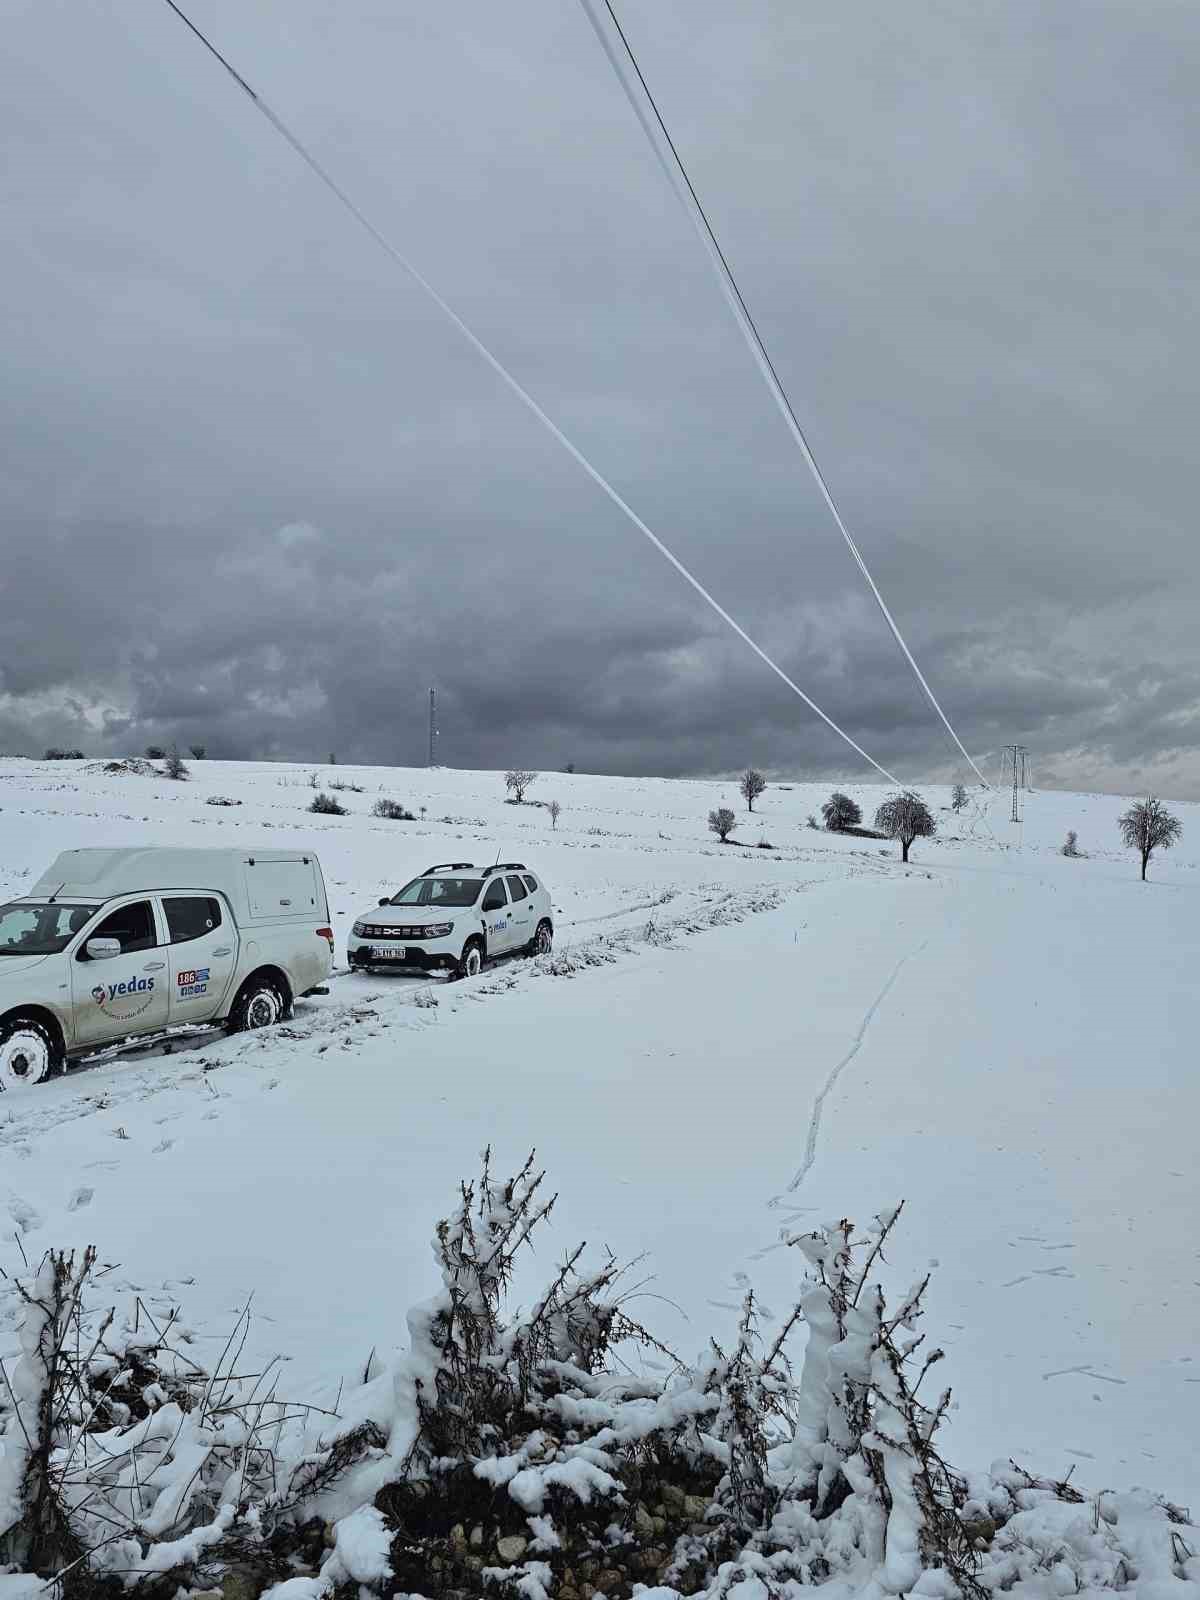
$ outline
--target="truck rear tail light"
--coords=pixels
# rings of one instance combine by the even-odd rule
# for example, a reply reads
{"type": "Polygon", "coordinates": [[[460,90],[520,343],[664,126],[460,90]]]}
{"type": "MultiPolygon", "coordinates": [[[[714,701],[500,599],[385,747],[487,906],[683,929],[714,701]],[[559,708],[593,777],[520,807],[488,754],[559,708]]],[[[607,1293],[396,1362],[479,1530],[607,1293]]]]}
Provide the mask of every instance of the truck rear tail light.
{"type": "Polygon", "coordinates": [[[316,930],[317,936],[326,940],[329,945],[331,956],[334,952],[335,943],[333,931],[331,927],[321,927],[316,930]]]}

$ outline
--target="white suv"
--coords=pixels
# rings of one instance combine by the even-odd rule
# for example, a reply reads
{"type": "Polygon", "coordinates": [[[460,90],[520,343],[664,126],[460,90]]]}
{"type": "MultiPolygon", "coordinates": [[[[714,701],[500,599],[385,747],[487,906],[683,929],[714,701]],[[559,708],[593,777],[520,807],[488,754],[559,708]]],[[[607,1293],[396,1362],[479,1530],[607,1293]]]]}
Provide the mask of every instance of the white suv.
{"type": "Polygon", "coordinates": [[[448,972],[463,977],[476,975],[490,957],[515,953],[544,954],[552,948],[553,932],[551,898],[542,881],[522,863],[499,863],[483,869],[462,861],[431,866],[397,893],[354,922],[347,952],[351,968],[393,967],[448,972]]]}

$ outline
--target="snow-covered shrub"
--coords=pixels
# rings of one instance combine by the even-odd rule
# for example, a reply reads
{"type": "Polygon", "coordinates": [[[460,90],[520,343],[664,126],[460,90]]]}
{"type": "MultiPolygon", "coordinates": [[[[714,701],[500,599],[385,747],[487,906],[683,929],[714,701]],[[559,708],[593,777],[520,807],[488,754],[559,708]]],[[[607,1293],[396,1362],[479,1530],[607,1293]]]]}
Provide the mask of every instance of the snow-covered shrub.
{"type": "Polygon", "coordinates": [[[952,808],[955,813],[960,813],[968,805],[968,794],[964,785],[959,782],[954,784],[952,791],[951,802],[952,808]]]}
{"type": "Polygon", "coordinates": [[[377,818],[389,820],[408,821],[415,820],[414,814],[401,803],[387,798],[381,798],[374,803],[372,810],[372,815],[377,818]]]}
{"type": "Polygon", "coordinates": [[[205,803],[210,806],[225,807],[239,806],[243,804],[242,800],[237,798],[219,795],[208,796],[205,803]]]}
{"type": "Polygon", "coordinates": [[[185,781],[190,778],[190,771],[180,754],[177,746],[173,746],[165,759],[164,772],[165,776],[175,781],[185,781]]]}
{"type": "Polygon", "coordinates": [[[356,784],[350,781],[338,778],[330,781],[329,789],[336,792],[344,792],[361,793],[365,792],[364,786],[356,784]]]}
{"type": "Polygon", "coordinates": [[[840,791],[834,791],[821,808],[826,828],[830,831],[839,831],[861,824],[862,818],[861,808],[852,798],[840,791]]]}
{"type": "Polygon", "coordinates": [[[84,1550],[71,1526],[56,1451],[55,1416],[70,1382],[63,1369],[69,1362],[69,1339],[78,1322],[82,1287],[95,1261],[95,1251],[87,1251],[77,1268],[74,1253],[47,1252],[30,1284],[16,1285],[26,1307],[20,1333],[21,1354],[5,1384],[10,1407],[5,1423],[0,1464],[0,1561],[33,1571],[60,1570],[84,1550]]]}
{"type": "Polygon", "coordinates": [[[1077,840],[1077,831],[1069,830],[1064,844],[1061,849],[1062,856],[1073,858],[1080,858],[1083,853],[1079,850],[1077,840]]]}
{"type": "Polygon", "coordinates": [[[246,1377],[236,1371],[249,1327],[248,1310],[239,1318],[214,1369],[204,1369],[193,1359],[174,1312],[161,1327],[140,1305],[137,1323],[118,1326],[113,1312],[98,1318],[85,1302],[97,1256],[90,1247],[78,1261],[73,1253],[49,1252],[30,1281],[16,1284],[25,1305],[19,1360],[0,1388],[0,1494],[0,1562],[48,1575],[64,1573],[64,1594],[168,1583],[154,1592],[170,1596],[183,1577],[218,1570],[223,1562],[251,1555],[264,1571],[284,1576],[290,1569],[286,1553],[301,1544],[296,1513],[360,1461],[380,1453],[385,1437],[370,1420],[340,1427],[323,1443],[314,1409],[277,1399],[277,1356],[265,1372],[246,1377]]]}
{"type": "Polygon", "coordinates": [[[729,834],[737,828],[738,824],[733,811],[727,807],[720,807],[710,811],[708,815],[708,826],[710,831],[719,837],[722,843],[727,842],[729,834]]]}
{"type": "Polygon", "coordinates": [[[343,805],[332,795],[320,790],[314,797],[307,809],[312,813],[321,814],[343,816],[348,814],[348,808],[343,805]]]}
{"type": "Polygon", "coordinates": [[[25,1284],[19,1359],[0,1376],[0,1563],[58,1578],[63,1600],[106,1600],[138,1589],[154,1600],[216,1586],[227,1572],[285,1600],[393,1593],[496,1595],[498,1600],[578,1600],[593,1592],[624,1600],[641,1584],[663,1597],[702,1595],[708,1600],[803,1600],[815,1586],[845,1596],[918,1595],[970,1600],[1001,1592],[1200,1595],[1200,1538],[1181,1509],[1147,1493],[1084,1495],[1005,1463],[969,1479],[952,1470],[937,1447],[951,1394],[918,1395],[942,1351],[926,1351],[917,1329],[927,1278],[890,1306],[876,1275],[901,1208],[880,1215],[862,1234],[847,1220],[784,1240],[806,1263],[796,1305],[766,1340],[750,1293],[729,1354],[714,1342],[690,1365],[629,1319],[623,1273],[611,1256],[587,1268],[581,1247],[567,1254],[527,1310],[507,1303],[515,1260],[552,1212],[532,1156],[511,1179],[496,1180],[488,1157],[435,1232],[438,1292],[408,1314],[409,1348],[388,1371],[372,1355],[328,1412],[279,1399],[277,1356],[262,1373],[242,1373],[249,1314],[242,1314],[214,1368],[202,1368],[176,1317],[119,1326],[84,1303],[95,1257],[50,1254],[25,1284]],[[797,1374],[787,1348],[802,1323],[808,1335],[797,1374]],[[616,1348],[641,1345],[639,1371],[616,1348]]]}

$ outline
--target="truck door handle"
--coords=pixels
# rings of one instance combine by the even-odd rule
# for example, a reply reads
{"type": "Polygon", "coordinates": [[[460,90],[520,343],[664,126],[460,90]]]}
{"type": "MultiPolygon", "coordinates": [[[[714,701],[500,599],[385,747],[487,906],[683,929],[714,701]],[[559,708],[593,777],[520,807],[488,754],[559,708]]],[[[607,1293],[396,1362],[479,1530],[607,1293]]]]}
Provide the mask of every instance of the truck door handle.
{"type": "Polygon", "coordinates": [[[214,956],[225,956],[231,954],[231,947],[218,947],[212,952],[214,956]]]}
{"type": "Polygon", "coordinates": [[[143,970],[148,971],[153,971],[162,970],[166,964],[160,961],[146,964],[143,970]]]}

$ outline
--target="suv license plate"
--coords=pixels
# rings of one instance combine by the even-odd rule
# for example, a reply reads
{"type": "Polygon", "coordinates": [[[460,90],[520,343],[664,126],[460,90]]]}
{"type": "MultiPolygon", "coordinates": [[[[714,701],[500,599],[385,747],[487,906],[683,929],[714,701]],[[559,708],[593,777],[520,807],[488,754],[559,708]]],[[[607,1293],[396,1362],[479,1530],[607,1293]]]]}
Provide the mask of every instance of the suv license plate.
{"type": "Polygon", "coordinates": [[[404,960],[405,951],[403,947],[387,946],[371,946],[371,958],[379,960],[404,960]]]}

